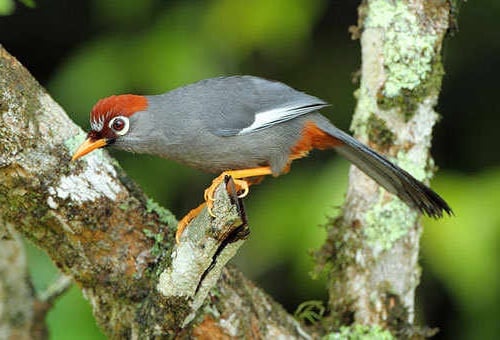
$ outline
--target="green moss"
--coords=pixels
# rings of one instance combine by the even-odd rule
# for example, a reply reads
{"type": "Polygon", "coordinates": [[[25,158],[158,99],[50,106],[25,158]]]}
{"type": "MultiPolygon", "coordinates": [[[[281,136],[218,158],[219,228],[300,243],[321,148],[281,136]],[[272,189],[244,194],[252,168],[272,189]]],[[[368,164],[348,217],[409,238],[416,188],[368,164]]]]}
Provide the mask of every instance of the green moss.
{"type": "Polygon", "coordinates": [[[149,238],[153,240],[154,240],[154,244],[152,248],[151,249],[151,255],[155,256],[159,256],[162,252],[164,247],[165,247],[164,242],[164,234],[162,233],[155,233],[148,229],[143,229],[144,234],[149,238]]]}
{"type": "Polygon", "coordinates": [[[374,114],[371,114],[367,122],[367,128],[369,140],[383,148],[387,148],[393,145],[395,137],[393,133],[388,129],[386,124],[384,120],[378,117],[374,114]]]}
{"type": "MultiPolygon", "coordinates": [[[[146,275],[155,277],[155,278],[159,277],[164,270],[164,268],[170,265],[170,261],[164,261],[164,259],[169,259],[173,248],[173,244],[165,239],[165,231],[163,227],[157,230],[157,225],[151,221],[149,224],[155,231],[148,229],[143,229],[143,232],[146,236],[154,241],[153,245],[150,250],[151,255],[157,257],[157,261],[158,265],[148,268],[146,275]]],[[[151,199],[147,199],[146,204],[146,213],[155,213],[158,217],[159,222],[165,225],[174,231],[177,225],[177,221],[171,212],[161,206],[151,199]]]]}
{"type": "Polygon", "coordinates": [[[151,199],[148,199],[146,203],[146,210],[149,214],[153,212],[157,214],[160,222],[165,224],[170,227],[175,228],[176,228],[177,224],[177,221],[174,215],[168,210],[159,205],[158,203],[151,199]]]}
{"type": "Polygon", "coordinates": [[[73,136],[64,141],[64,143],[63,143],[68,149],[68,150],[72,152],[85,140],[86,134],[82,133],[80,133],[78,134],[73,136]]]}
{"type": "Polygon", "coordinates": [[[369,2],[369,8],[370,14],[365,22],[365,27],[384,28],[384,41],[383,50],[385,74],[385,83],[379,94],[378,105],[385,110],[395,107],[400,109],[407,119],[411,118],[422,99],[427,97],[431,91],[439,90],[443,73],[443,69],[441,64],[440,55],[436,53],[439,35],[432,29],[422,24],[419,17],[415,13],[405,2],[378,0],[369,2]]]}
{"type": "MultiPolygon", "coordinates": [[[[384,192],[381,188],[381,195],[379,201],[365,214],[365,224],[363,232],[369,244],[376,249],[386,250],[391,248],[394,242],[404,236],[413,225],[417,212],[411,208],[402,201],[398,199],[394,199],[388,202],[384,201],[384,192]]],[[[397,155],[398,165],[413,175],[416,179],[423,180],[430,177],[432,170],[418,164],[408,157],[408,153],[400,150],[397,155]]]]}
{"type": "Polygon", "coordinates": [[[220,318],[220,313],[215,305],[207,303],[207,304],[204,305],[203,309],[203,313],[198,313],[198,317],[197,321],[198,323],[202,321],[203,321],[206,316],[206,314],[211,315],[216,319],[220,318]]]}
{"type": "Polygon", "coordinates": [[[123,202],[125,203],[122,203],[117,207],[123,211],[127,211],[128,210],[130,206],[128,202],[123,202]]]}
{"type": "Polygon", "coordinates": [[[411,118],[421,102],[432,94],[440,89],[444,71],[440,56],[436,56],[438,59],[432,62],[432,69],[420,86],[411,89],[402,88],[398,96],[389,97],[380,92],[377,101],[377,105],[384,110],[388,110],[396,108],[403,114],[406,121],[407,121],[411,118]]]}
{"type": "MultiPolygon", "coordinates": [[[[25,179],[10,175],[9,180],[14,181],[6,185],[0,185],[0,204],[9,208],[4,210],[4,214],[5,220],[12,221],[23,221],[19,228],[25,228],[24,223],[30,223],[34,220],[40,224],[44,224],[53,219],[48,215],[49,207],[45,204],[33,204],[33,202],[45,202],[45,196],[39,192],[39,188],[34,188],[30,187],[31,190],[25,190],[26,186],[25,179]]],[[[56,237],[53,233],[52,229],[39,227],[31,230],[25,236],[36,244],[38,244],[40,239],[49,237],[49,233],[52,234],[50,237],[56,237]]],[[[7,174],[0,172],[0,176],[7,174]]]]}
{"type": "Polygon", "coordinates": [[[397,162],[399,166],[408,172],[414,177],[419,180],[422,181],[428,178],[432,175],[433,170],[433,166],[426,167],[425,165],[417,163],[409,157],[408,153],[402,150],[397,153],[397,162]]]}
{"type": "Polygon", "coordinates": [[[416,212],[412,211],[405,203],[398,199],[394,199],[386,203],[382,196],[377,203],[366,213],[364,222],[363,232],[369,245],[373,248],[379,250],[387,250],[391,248],[395,242],[405,235],[413,226],[414,221],[416,217],[416,212]]]}
{"type": "Polygon", "coordinates": [[[389,97],[394,97],[400,94],[401,89],[405,88],[411,90],[419,86],[421,82],[431,70],[431,62],[434,58],[434,48],[437,38],[436,34],[430,30],[427,32],[422,30],[419,17],[408,6],[405,2],[394,2],[383,0],[369,2],[369,8],[370,14],[367,18],[367,27],[384,27],[384,65],[386,69],[386,82],[384,88],[384,94],[389,97]]]}
{"type": "Polygon", "coordinates": [[[353,226],[345,225],[343,216],[340,216],[327,222],[328,230],[328,234],[327,239],[321,249],[315,252],[314,256],[316,265],[314,270],[311,276],[315,278],[324,273],[328,273],[330,275],[337,275],[337,273],[343,273],[343,269],[347,267],[354,262],[357,250],[361,247],[360,242],[351,231],[353,226]]]}
{"type": "Polygon", "coordinates": [[[382,340],[388,340],[395,339],[393,335],[387,330],[382,329],[380,326],[376,325],[373,326],[356,324],[352,326],[344,326],[340,328],[339,332],[331,333],[325,336],[323,339],[328,340],[369,340],[373,339],[382,340]]]}

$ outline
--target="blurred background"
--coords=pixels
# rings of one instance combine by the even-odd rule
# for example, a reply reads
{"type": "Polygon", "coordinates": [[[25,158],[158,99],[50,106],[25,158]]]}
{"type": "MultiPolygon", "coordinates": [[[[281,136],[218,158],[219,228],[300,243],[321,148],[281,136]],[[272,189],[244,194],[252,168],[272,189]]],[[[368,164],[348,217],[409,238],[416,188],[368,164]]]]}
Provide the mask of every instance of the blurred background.
{"type": "MultiPolygon", "coordinates": [[[[55,0],[0,0],[0,43],[24,64],[77,123],[87,130],[89,110],[99,98],[118,93],[155,94],[207,77],[235,74],[251,74],[281,81],[333,103],[324,113],[338,126],[347,130],[355,105],[353,92],[358,86],[352,81],[360,65],[360,42],[351,40],[348,27],[357,23],[357,1],[296,0],[212,1],[122,0],[118,1],[84,0],[75,1],[55,0]]],[[[461,3],[457,31],[445,41],[444,58],[446,73],[438,108],[442,118],[435,130],[433,155],[440,168],[431,185],[453,206],[457,217],[436,221],[425,219],[421,258],[423,274],[417,297],[421,323],[440,328],[437,339],[487,339],[499,334],[500,294],[500,190],[499,113],[497,101],[500,49],[500,2],[493,0],[477,0],[461,3]]],[[[294,171],[277,179],[268,179],[253,189],[246,203],[252,234],[233,262],[291,312],[303,301],[326,299],[324,278],[312,279],[313,262],[310,254],[320,246],[325,236],[326,217],[337,215],[346,189],[348,164],[335,155],[324,152],[293,164],[294,171]]],[[[139,183],[148,195],[180,216],[199,203],[211,177],[163,159],[111,151],[132,178],[139,183]]],[[[52,339],[97,339],[103,336],[95,325],[88,303],[75,287],[58,301],[48,318],[52,339]]],[[[36,287],[41,290],[57,277],[57,271],[41,251],[27,244],[30,254],[30,265],[36,287]]]]}

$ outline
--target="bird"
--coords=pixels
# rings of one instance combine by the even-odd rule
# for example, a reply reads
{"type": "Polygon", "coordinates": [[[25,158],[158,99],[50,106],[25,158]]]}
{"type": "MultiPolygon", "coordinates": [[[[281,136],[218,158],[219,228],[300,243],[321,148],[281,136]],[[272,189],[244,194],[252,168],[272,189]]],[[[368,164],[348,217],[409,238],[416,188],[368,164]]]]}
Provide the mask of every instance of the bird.
{"type": "Polygon", "coordinates": [[[338,128],[318,111],[330,105],[321,99],[297,90],[283,83],[254,76],[242,75],[206,79],[157,95],[120,94],[104,98],[96,103],[90,113],[90,129],[85,140],[73,154],[73,161],[97,149],[109,146],[131,152],[148,154],[170,159],[205,172],[218,174],[204,193],[204,202],[181,219],[176,234],[178,244],[186,225],[206,206],[213,217],[214,191],[227,175],[232,177],[239,191],[239,197],[247,196],[251,185],[259,182],[265,175],[277,176],[289,172],[293,161],[307,156],[312,149],[335,150],[389,192],[397,196],[409,206],[430,217],[441,218],[445,213],[452,215],[453,211],[445,200],[422,182],[374,150],[338,128]]]}

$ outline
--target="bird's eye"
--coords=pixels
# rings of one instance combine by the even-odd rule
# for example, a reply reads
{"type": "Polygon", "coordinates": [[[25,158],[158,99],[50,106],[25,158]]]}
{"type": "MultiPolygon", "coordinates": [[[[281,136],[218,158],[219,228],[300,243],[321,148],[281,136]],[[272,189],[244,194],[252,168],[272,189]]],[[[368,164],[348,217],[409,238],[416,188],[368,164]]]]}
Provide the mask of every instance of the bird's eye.
{"type": "Polygon", "coordinates": [[[120,135],[124,135],[128,132],[129,128],[129,120],[127,117],[121,116],[120,116],[112,118],[109,123],[109,127],[117,134],[120,135]]]}

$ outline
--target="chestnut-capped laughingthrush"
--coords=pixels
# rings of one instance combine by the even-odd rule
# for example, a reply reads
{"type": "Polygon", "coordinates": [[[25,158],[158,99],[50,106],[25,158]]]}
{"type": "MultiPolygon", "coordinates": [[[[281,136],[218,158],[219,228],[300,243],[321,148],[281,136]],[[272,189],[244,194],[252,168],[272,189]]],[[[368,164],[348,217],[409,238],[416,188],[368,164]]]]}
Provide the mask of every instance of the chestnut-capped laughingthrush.
{"type": "MultiPolygon", "coordinates": [[[[205,192],[205,201],[211,213],[214,191],[226,175],[231,175],[244,196],[248,193],[248,187],[264,175],[277,176],[288,171],[293,160],[305,157],[311,149],[334,149],[388,191],[396,195],[407,204],[432,217],[442,217],[443,212],[451,214],[451,208],[440,196],[407,172],[373,150],[337,128],[318,112],[329,104],[315,97],[293,89],[282,83],[251,76],[233,76],[203,80],[160,95],[144,96],[126,94],[113,96],[99,100],[90,113],[91,129],[86,140],[73,155],[74,160],[100,147],[111,146],[127,151],[150,154],[174,160],[203,171],[221,174],[205,192]]],[[[180,222],[176,237],[178,242],[184,228],[201,210],[204,203],[184,217],[180,222]]]]}

